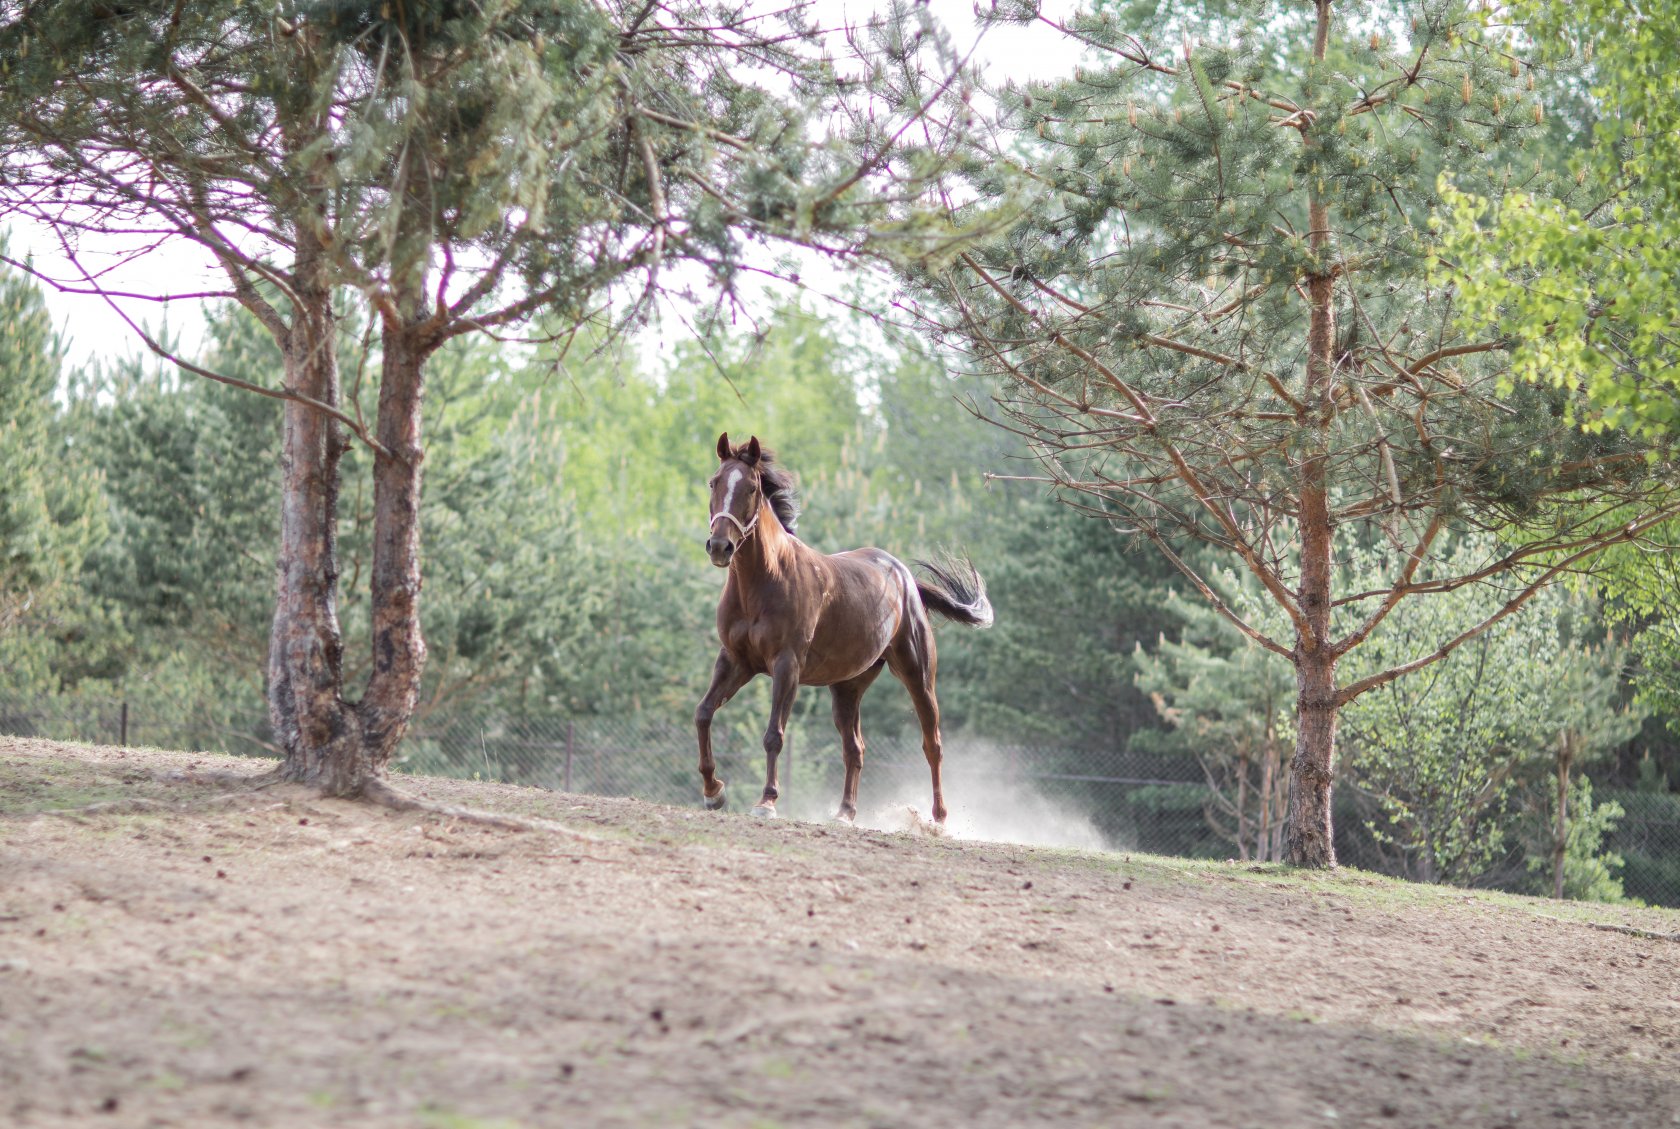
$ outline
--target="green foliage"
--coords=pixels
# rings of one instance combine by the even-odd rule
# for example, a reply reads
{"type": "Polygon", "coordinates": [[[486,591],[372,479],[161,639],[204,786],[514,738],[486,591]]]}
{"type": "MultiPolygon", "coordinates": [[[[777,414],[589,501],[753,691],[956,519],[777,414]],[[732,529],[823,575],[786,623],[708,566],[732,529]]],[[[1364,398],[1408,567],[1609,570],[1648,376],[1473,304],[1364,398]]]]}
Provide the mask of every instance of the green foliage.
{"type": "MultiPolygon", "coordinates": [[[[279,515],[272,503],[281,412],[274,401],[153,367],[135,365],[83,379],[71,401],[75,431],[103,473],[112,537],[89,556],[80,583],[88,601],[126,629],[101,667],[91,670],[84,656],[91,639],[58,655],[59,678],[67,684],[109,683],[131,699],[157,698],[162,712],[210,720],[212,729],[247,729],[262,712],[261,699],[279,515]]],[[[604,569],[582,549],[558,468],[557,421],[501,366],[497,350],[460,343],[443,352],[433,366],[437,393],[429,407],[428,492],[421,517],[432,537],[423,620],[432,650],[422,709],[458,710],[476,702],[529,692],[573,700],[585,692],[565,676],[603,598],[590,584],[604,569]]],[[[365,661],[366,603],[355,578],[366,573],[371,555],[371,469],[364,454],[352,448],[344,463],[340,571],[350,581],[341,606],[352,662],[365,661]]],[[[231,311],[213,321],[207,361],[228,374],[258,382],[281,363],[271,338],[252,317],[231,311]]],[[[378,364],[378,355],[361,356],[362,339],[352,331],[341,338],[346,373],[378,364]]]]}
{"type": "Polygon", "coordinates": [[[978,732],[1000,740],[1103,751],[1127,748],[1135,732],[1154,723],[1155,711],[1144,691],[1133,684],[1138,652],[1175,625],[1174,611],[1162,602],[1170,568],[1156,556],[1132,551],[1102,526],[1047,498],[1035,498],[998,510],[1012,520],[984,540],[968,546],[984,570],[997,616],[995,627],[973,637],[942,634],[942,703],[978,732]],[[961,652],[946,648],[946,641],[961,645],[961,652]]]}
{"type": "Polygon", "coordinates": [[[1579,147],[1574,162],[1578,189],[1556,196],[1515,193],[1496,203],[1469,191],[1446,192],[1440,272],[1456,280],[1463,294],[1462,316],[1467,322],[1492,323],[1522,342],[1514,357],[1513,376],[1537,383],[1584,389],[1592,408],[1579,421],[1589,428],[1626,427],[1659,437],[1680,435],[1680,381],[1672,295],[1680,288],[1680,226],[1673,212],[1680,199],[1680,154],[1672,140],[1680,131],[1680,76],[1673,63],[1680,46],[1680,6],[1669,0],[1634,5],[1614,0],[1527,0],[1513,7],[1532,21],[1530,33],[1537,43],[1558,45],[1591,61],[1592,89],[1598,120],[1592,144],[1579,147]]]}
{"type": "MultiPolygon", "coordinates": [[[[1152,699],[1164,728],[1144,731],[1133,742],[1137,749],[1160,749],[1198,758],[1213,794],[1206,801],[1208,819],[1223,837],[1233,842],[1241,858],[1280,860],[1286,795],[1286,765],[1295,740],[1293,721],[1296,678],[1288,662],[1243,637],[1230,622],[1205,603],[1172,592],[1164,607],[1179,621],[1175,639],[1163,634],[1152,653],[1138,646],[1134,656],[1137,686],[1152,699]]],[[[1258,606],[1262,600],[1256,582],[1232,572],[1210,570],[1213,582],[1226,601],[1242,606],[1258,606]]]]}
{"type": "MultiPolygon", "coordinates": [[[[1120,5],[1077,16],[1072,31],[1107,51],[1071,78],[1001,92],[1010,145],[967,168],[972,208],[1020,207],[1007,234],[980,241],[958,271],[915,276],[930,328],[1000,383],[1007,421],[1035,447],[1043,476],[1130,532],[1169,546],[1197,539],[1239,559],[1291,619],[1271,641],[1286,652],[1302,627],[1290,538],[1325,476],[1327,523],[1357,540],[1402,539],[1426,556],[1434,524],[1521,525],[1530,543],[1578,543],[1595,500],[1636,500],[1641,515],[1664,483],[1639,462],[1650,446],[1625,431],[1585,437],[1567,421],[1586,401],[1571,390],[1511,383],[1503,337],[1468,334],[1457,321],[1454,293],[1429,276],[1440,169],[1454,167],[1462,188],[1494,196],[1554,191],[1557,139],[1547,130],[1537,67],[1484,9],[1457,3],[1402,4],[1378,10],[1332,3],[1321,52],[1306,8],[1258,4],[1120,5]]],[[[1383,586],[1405,589],[1400,555],[1383,586]]]]}
{"type": "MultiPolygon", "coordinates": [[[[1378,811],[1368,828],[1378,841],[1397,852],[1411,874],[1426,881],[1473,883],[1495,872],[1510,849],[1519,793],[1526,787],[1542,788],[1560,732],[1572,733],[1578,761],[1592,759],[1628,739],[1637,730],[1640,714],[1619,706],[1620,652],[1591,643],[1591,607],[1564,589],[1552,588],[1539,593],[1527,608],[1415,676],[1390,682],[1357,699],[1344,710],[1342,735],[1352,781],[1378,811]]],[[[1497,612],[1508,596],[1486,584],[1466,586],[1399,608],[1355,655],[1352,677],[1404,661],[1497,612]]],[[[1443,572],[1460,574],[1486,551],[1476,538],[1464,537],[1444,555],[1443,572]]],[[[1367,552],[1352,559],[1353,585],[1382,572],[1382,562],[1367,552]]],[[[1538,858],[1549,858],[1549,847],[1534,849],[1538,858]]]]}
{"type": "Polygon", "coordinates": [[[1636,664],[1631,676],[1639,702],[1653,714],[1665,719],[1670,732],[1680,737],[1680,557],[1674,549],[1680,545],[1680,523],[1669,521],[1635,544],[1617,547],[1608,553],[1594,579],[1604,597],[1606,618],[1632,632],[1630,644],[1636,664]]]}
{"type": "MultiPolygon", "coordinates": [[[[1564,897],[1577,900],[1615,902],[1625,897],[1623,882],[1617,874],[1626,865],[1623,856],[1605,848],[1605,840],[1611,836],[1626,812],[1615,799],[1605,799],[1594,805],[1591,779],[1580,777],[1570,786],[1568,826],[1564,859],[1564,897]]],[[[1546,892],[1550,892],[1551,860],[1548,854],[1536,852],[1528,860],[1528,870],[1546,880],[1546,892]]]]}
{"type": "Polygon", "coordinates": [[[1607,802],[1615,802],[1626,811],[1622,825],[1610,836],[1610,847],[1625,860],[1620,876],[1627,896],[1655,904],[1676,904],[1676,890],[1680,890],[1680,858],[1672,851],[1672,839],[1664,835],[1664,831],[1680,825],[1680,795],[1667,790],[1666,784],[1653,779],[1654,788],[1643,785],[1637,790],[1598,789],[1598,794],[1607,802]]]}
{"type": "MultiPolygon", "coordinates": [[[[910,559],[944,544],[964,545],[1008,593],[1016,547],[1032,561],[1015,625],[1082,657],[1081,693],[1047,730],[1031,697],[1040,672],[982,635],[944,632],[950,722],[983,715],[999,736],[1075,741],[1130,732],[1124,707],[1131,610],[1118,607],[1102,625],[1055,569],[1063,551],[1081,560],[1092,583],[1121,591],[1127,562],[1102,559],[1114,549],[1051,506],[980,486],[972,462],[1001,460],[1003,439],[955,402],[976,390],[915,353],[864,342],[860,326],[790,306],[774,315],[764,336],[721,332],[665,353],[659,365],[623,343],[598,349],[580,340],[561,369],[534,355],[459,340],[432,360],[423,526],[429,547],[422,615],[431,654],[419,710],[422,726],[480,712],[688,716],[703,687],[717,645],[711,622],[721,578],[700,550],[717,431],[760,434],[781,448],[807,491],[803,536],[827,552],[874,543],[910,559]],[[1033,599],[1069,605],[1053,620],[1033,612],[1033,599]]],[[[211,737],[239,730],[260,738],[261,686],[278,519],[270,502],[280,409],[271,400],[140,365],[77,378],[68,422],[102,470],[112,534],[81,570],[81,601],[108,621],[50,658],[60,684],[123,693],[148,715],[192,719],[211,737]]],[[[344,455],[339,550],[348,675],[365,654],[366,600],[355,580],[367,571],[371,551],[369,457],[354,445],[344,455]]],[[[261,381],[281,363],[270,338],[249,315],[216,317],[205,362],[237,378],[261,381]]],[[[345,385],[369,412],[379,357],[351,320],[339,337],[345,385]]],[[[892,687],[870,698],[871,731],[889,732],[912,723],[906,699],[892,687]]],[[[754,734],[763,721],[750,702],[722,719],[754,734]]],[[[827,704],[811,694],[806,723],[827,730],[827,704]]]]}
{"type": "Polygon", "coordinates": [[[0,686],[41,674],[53,638],[78,631],[84,610],[75,606],[66,582],[80,567],[83,558],[105,533],[98,501],[99,481],[86,462],[82,446],[74,441],[55,397],[63,352],[36,286],[8,269],[0,266],[0,674],[0,686]]]}
{"type": "Polygon", "coordinates": [[[1512,378],[1544,386],[1584,390],[1590,409],[1571,407],[1568,418],[1592,432],[1621,427],[1664,439],[1680,433],[1680,378],[1675,377],[1676,351],[1672,296],[1680,282],[1680,247],[1675,234],[1657,231],[1645,204],[1606,204],[1597,220],[1570,203],[1512,195],[1496,206],[1483,197],[1443,187],[1442,279],[1463,280],[1463,318],[1519,338],[1523,346],[1513,352],[1512,378]]]}

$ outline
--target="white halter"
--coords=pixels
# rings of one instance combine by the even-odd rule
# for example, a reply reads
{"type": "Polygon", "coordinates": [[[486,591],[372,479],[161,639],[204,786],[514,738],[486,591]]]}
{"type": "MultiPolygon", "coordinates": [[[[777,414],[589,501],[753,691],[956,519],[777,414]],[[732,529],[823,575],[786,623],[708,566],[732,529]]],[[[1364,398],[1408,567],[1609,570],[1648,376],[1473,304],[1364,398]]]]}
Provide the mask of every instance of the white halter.
{"type": "Polygon", "coordinates": [[[743,541],[754,532],[760,516],[760,511],[756,511],[750,520],[744,524],[731,513],[726,510],[721,510],[711,517],[710,528],[715,529],[716,523],[721,519],[726,519],[736,527],[740,534],[739,541],[743,541]]]}

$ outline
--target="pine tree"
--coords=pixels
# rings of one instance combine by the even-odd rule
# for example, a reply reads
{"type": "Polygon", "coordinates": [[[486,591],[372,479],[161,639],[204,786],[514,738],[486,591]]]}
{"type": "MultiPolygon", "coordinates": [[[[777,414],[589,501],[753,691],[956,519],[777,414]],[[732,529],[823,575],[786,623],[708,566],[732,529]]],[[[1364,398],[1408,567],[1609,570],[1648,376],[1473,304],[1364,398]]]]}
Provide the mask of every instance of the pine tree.
{"type": "Polygon", "coordinates": [[[28,279],[0,267],[0,485],[0,637],[51,621],[54,602],[103,531],[97,481],[63,437],[54,398],[59,387],[62,350],[37,287],[28,279]]]}
{"type": "Polygon", "coordinates": [[[1331,790],[1338,712],[1361,694],[1441,659],[1609,543],[1636,538],[1675,510],[1649,441],[1620,430],[1584,435],[1568,422],[1578,398],[1571,388],[1510,385],[1510,341],[1497,325],[1473,337],[1458,327],[1454,286],[1430,279],[1431,216],[1439,205],[1438,172],[1451,167],[1465,191],[1551,191],[1547,165],[1525,146],[1546,115],[1545,81],[1489,6],[1433,0],[1381,8],[1319,0],[1314,4],[1215,4],[1164,14],[1154,4],[1084,15],[1064,26],[1097,60],[1067,80],[1003,92],[1007,144],[971,158],[959,215],[1015,215],[1008,233],[956,256],[948,269],[913,276],[928,324],[1003,384],[1002,400],[1062,495],[1152,542],[1242,634],[1294,664],[1296,683],[1286,859],[1299,865],[1333,865],[1331,790]],[[1507,590],[1488,618],[1386,668],[1340,682],[1337,663],[1365,642],[1402,600],[1495,579],[1507,590]],[[1253,575],[1288,626],[1266,631],[1232,609],[1186,555],[1200,541],[1253,575]],[[1347,592],[1334,583],[1338,553],[1382,543],[1392,551],[1383,583],[1347,592]],[[1462,526],[1506,531],[1490,553],[1461,573],[1439,569],[1443,535],[1462,526]]]}
{"type": "MultiPolygon", "coordinates": [[[[882,142],[921,116],[916,81],[900,84],[901,105],[861,122],[855,138],[814,145],[804,121],[836,79],[797,12],[775,18],[683,0],[631,4],[520,0],[475,4],[432,2],[108,3],[64,0],[0,7],[0,209],[54,228],[74,265],[84,231],[136,238],[138,255],[160,239],[190,239],[212,254],[227,276],[226,297],[255,314],[281,349],[278,383],[239,380],[184,360],[135,327],[152,348],[194,373],[283,401],[278,587],[267,675],[270,714],[285,757],[282,774],[338,795],[387,795],[381,778],[414,710],[426,654],[419,612],[424,366],[448,340],[469,332],[503,335],[544,314],[547,342],[561,348],[583,321],[634,321],[649,314],[674,261],[691,262],[725,296],[750,240],[782,237],[845,257],[914,244],[916,224],[906,205],[921,175],[882,142]],[[374,543],[368,576],[373,644],[365,688],[357,699],[346,685],[337,545],[341,457],[352,440],[374,453],[374,543]],[[364,301],[379,329],[378,405],[371,423],[363,417],[337,365],[338,309],[346,291],[364,301]],[[757,76],[780,71],[783,94],[757,76]]],[[[73,285],[110,296],[94,269],[73,285]]],[[[165,278],[149,298],[188,297],[165,278]]]]}
{"type": "MultiPolygon", "coordinates": [[[[1160,748],[1195,756],[1201,764],[1210,789],[1203,810],[1212,829],[1235,845],[1240,859],[1282,860],[1287,795],[1283,756],[1289,737],[1290,670],[1278,657],[1246,640],[1209,605],[1172,592],[1165,605],[1180,620],[1173,639],[1164,632],[1151,653],[1139,648],[1135,658],[1137,687],[1149,696],[1166,728],[1140,735],[1138,747],[1160,748]]],[[[1256,592],[1242,591],[1243,577],[1229,572],[1206,577],[1227,600],[1238,594],[1254,599],[1256,592]]]]}

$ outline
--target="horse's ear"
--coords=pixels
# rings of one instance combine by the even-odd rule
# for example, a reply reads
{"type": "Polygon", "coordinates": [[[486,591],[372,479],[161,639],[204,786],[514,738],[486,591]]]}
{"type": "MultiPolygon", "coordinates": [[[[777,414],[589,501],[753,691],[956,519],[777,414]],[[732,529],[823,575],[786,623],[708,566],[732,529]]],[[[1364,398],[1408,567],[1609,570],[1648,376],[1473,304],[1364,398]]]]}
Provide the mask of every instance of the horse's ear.
{"type": "Polygon", "coordinates": [[[749,466],[755,466],[759,463],[761,455],[761,448],[757,436],[752,436],[747,446],[741,456],[741,460],[749,466]]]}
{"type": "Polygon", "coordinates": [[[731,456],[731,449],[728,440],[727,432],[722,432],[719,437],[717,444],[717,451],[720,461],[727,461],[731,456]]]}

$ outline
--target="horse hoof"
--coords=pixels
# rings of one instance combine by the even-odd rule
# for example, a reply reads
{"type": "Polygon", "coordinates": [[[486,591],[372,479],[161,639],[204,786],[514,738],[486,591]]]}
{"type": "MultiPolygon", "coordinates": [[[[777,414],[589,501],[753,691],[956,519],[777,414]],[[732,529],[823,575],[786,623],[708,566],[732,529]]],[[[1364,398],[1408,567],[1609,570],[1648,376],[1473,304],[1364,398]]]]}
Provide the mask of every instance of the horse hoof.
{"type": "Polygon", "coordinates": [[[762,803],[751,808],[751,814],[756,817],[767,819],[772,819],[777,817],[777,813],[774,807],[762,803]]]}
{"type": "Polygon", "coordinates": [[[831,822],[848,826],[855,826],[855,812],[851,813],[843,811],[839,811],[832,817],[831,822]]]}
{"type": "Polygon", "coordinates": [[[717,793],[712,796],[703,796],[703,802],[706,809],[715,811],[724,809],[727,803],[725,786],[720,781],[717,793]]]}

